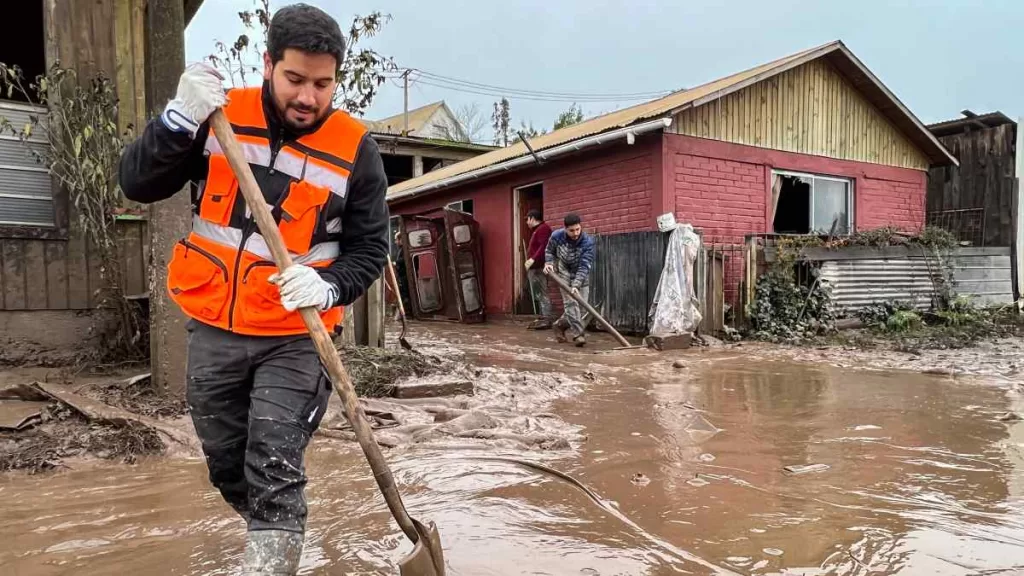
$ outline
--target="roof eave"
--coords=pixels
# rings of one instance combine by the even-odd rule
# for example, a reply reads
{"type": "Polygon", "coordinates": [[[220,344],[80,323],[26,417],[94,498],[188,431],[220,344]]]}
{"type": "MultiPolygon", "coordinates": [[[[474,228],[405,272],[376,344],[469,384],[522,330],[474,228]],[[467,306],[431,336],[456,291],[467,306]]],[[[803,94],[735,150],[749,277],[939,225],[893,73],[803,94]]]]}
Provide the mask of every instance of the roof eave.
{"type": "Polygon", "coordinates": [[[613,142],[616,137],[632,132],[634,136],[668,128],[672,121],[671,116],[665,116],[657,119],[639,122],[593,134],[546,149],[537,151],[533,154],[526,152],[503,161],[449,177],[433,182],[428,182],[385,197],[388,203],[407,201],[428,194],[435,194],[451,187],[493,176],[498,173],[505,173],[520,168],[520,165],[529,165],[537,159],[554,158],[595,146],[599,146],[613,142]]]}
{"type": "Polygon", "coordinates": [[[840,53],[857,68],[860,73],[873,84],[875,88],[884,94],[888,99],[892,101],[903,116],[911,122],[927,146],[918,145],[935,165],[951,164],[959,167],[959,161],[948,151],[928,128],[904,105],[902,101],[881,82],[842,42],[837,42],[840,53]]]}

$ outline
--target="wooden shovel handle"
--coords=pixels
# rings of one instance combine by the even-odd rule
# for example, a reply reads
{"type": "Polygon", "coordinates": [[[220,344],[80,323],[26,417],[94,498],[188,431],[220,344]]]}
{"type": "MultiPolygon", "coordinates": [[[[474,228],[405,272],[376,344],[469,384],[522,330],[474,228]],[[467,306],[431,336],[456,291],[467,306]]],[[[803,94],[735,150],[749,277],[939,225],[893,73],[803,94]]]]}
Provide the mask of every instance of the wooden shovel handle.
{"type": "Polygon", "coordinates": [[[545,270],[545,274],[550,278],[566,293],[580,304],[586,310],[597,319],[599,323],[615,337],[617,341],[625,347],[630,347],[631,343],[627,340],[613,327],[587,302],[582,298],[576,295],[566,283],[554,273],[550,273],[545,270]]]}
{"type": "Polygon", "coordinates": [[[387,273],[398,304],[398,308],[402,318],[405,318],[406,314],[402,300],[400,290],[392,261],[389,253],[387,256],[387,273]]]}
{"type": "MultiPolygon", "coordinates": [[[[360,405],[352,384],[330,336],[317,310],[311,306],[298,310],[314,343],[321,361],[326,369],[336,391],[342,399],[345,414],[368,461],[378,485],[395,519],[408,538],[415,544],[419,539],[419,534],[401,499],[392,474],[386,463],[360,405]]],[[[237,179],[246,202],[279,270],[283,271],[293,263],[266,202],[228,120],[222,110],[217,110],[209,119],[211,127],[237,179]]]]}

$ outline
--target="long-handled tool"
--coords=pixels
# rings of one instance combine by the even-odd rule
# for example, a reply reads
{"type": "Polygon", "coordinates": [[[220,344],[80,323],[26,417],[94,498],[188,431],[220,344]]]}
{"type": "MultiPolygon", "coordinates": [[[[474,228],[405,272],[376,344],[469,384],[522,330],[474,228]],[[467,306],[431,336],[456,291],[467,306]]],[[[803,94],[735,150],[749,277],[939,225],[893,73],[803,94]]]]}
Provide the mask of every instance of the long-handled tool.
{"type": "MultiPolygon", "coordinates": [[[[362,410],[350,379],[332,342],[331,338],[316,309],[309,307],[298,310],[311,336],[321,361],[343,403],[345,413],[374,474],[375,479],[393,516],[404,533],[414,544],[413,550],[399,562],[401,576],[445,576],[445,567],[439,533],[433,521],[425,525],[410,516],[405,508],[391,472],[383,456],[362,410]]],[[[278,229],[227,118],[221,110],[217,110],[210,118],[211,127],[235,175],[248,206],[279,270],[283,271],[293,264],[278,229]]]]}
{"type": "Polygon", "coordinates": [[[389,253],[387,256],[387,272],[394,293],[397,301],[402,329],[399,338],[399,342],[402,348],[413,352],[414,350],[410,343],[406,340],[405,336],[407,331],[407,321],[406,314],[392,260],[389,253]]]}
{"type": "Polygon", "coordinates": [[[557,274],[545,270],[545,274],[554,281],[561,288],[563,292],[568,294],[599,322],[607,331],[611,333],[623,347],[615,349],[619,350],[624,349],[643,348],[639,345],[633,345],[627,340],[585,300],[572,291],[571,287],[566,284],[557,274]]]}

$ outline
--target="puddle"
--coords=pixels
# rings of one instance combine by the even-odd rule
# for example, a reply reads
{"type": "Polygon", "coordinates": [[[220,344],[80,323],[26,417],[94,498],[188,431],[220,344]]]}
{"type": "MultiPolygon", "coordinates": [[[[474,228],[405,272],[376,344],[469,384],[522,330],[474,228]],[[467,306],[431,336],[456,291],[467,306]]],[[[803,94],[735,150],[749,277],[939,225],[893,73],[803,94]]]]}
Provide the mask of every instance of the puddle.
{"type": "MultiPolygon", "coordinates": [[[[516,400],[579,432],[584,439],[563,450],[527,450],[481,440],[403,445],[386,453],[409,509],[417,517],[438,523],[451,575],[600,574],[973,574],[1024,569],[1024,422],[997,420],[994,415],[1021,410],[1010,387],[1000,382],[751,359],[736,351],[655,353],[642,350],[610,352],[615,344],[599,335],[583,350],[556,347],[549,335],[500,326],[426,328],[416,324],[414,346],[458,347],[469,360],[497,368],[489,395],[499,395],[511,369],[566,374],[581,390],[525,396],[516,400]],[[608,508],[559,478],[512,462],[480,459],[495,456],[529,459],[569,474],[593,490],[608,508]],[[813,473],[787,474],[786,466],[815,466],[813,473]],[[687,371],[671,368],[678,358],[686,358],[687,371]]],[[[32,576],[138,573],[213,575],[238,573],[245,528],[209,486],[200,460],[154,460],[132,467],[103,465],[37,477],[12,475],[0,478],[0,563],[7,573],[32,576]]],[[[390,517],[355,444],[317,438],[308,454],[310,523],[301,574],[397,574],[396,561],[411,547],[390,517]]]]}

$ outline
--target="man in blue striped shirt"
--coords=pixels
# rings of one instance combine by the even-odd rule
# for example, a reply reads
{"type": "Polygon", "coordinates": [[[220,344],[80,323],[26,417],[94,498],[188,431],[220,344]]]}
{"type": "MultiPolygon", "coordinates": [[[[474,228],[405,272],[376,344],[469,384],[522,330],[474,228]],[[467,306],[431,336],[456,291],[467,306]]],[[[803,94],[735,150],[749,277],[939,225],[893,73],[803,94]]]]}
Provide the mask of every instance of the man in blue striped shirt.
{"type": "MultiPolygon", "coordinates": [[[[573,293],[585,301],[588,297],[590,284],[589,279],[595,256],[595,244],[593,238],[583,231],[580,215],[571,213],[564,217],[564,228],[553,232],[548,242],[545,257],[545,272],[555,272],[570,287],[573,293]]],[[[570,331],[572,339],[577,347],[585,346],[586,340],[582,309],[578,302],[563,290],[562,295],[564,313],[554,325],[557,341],[567,342],[566,330],[570,331]]]]}

